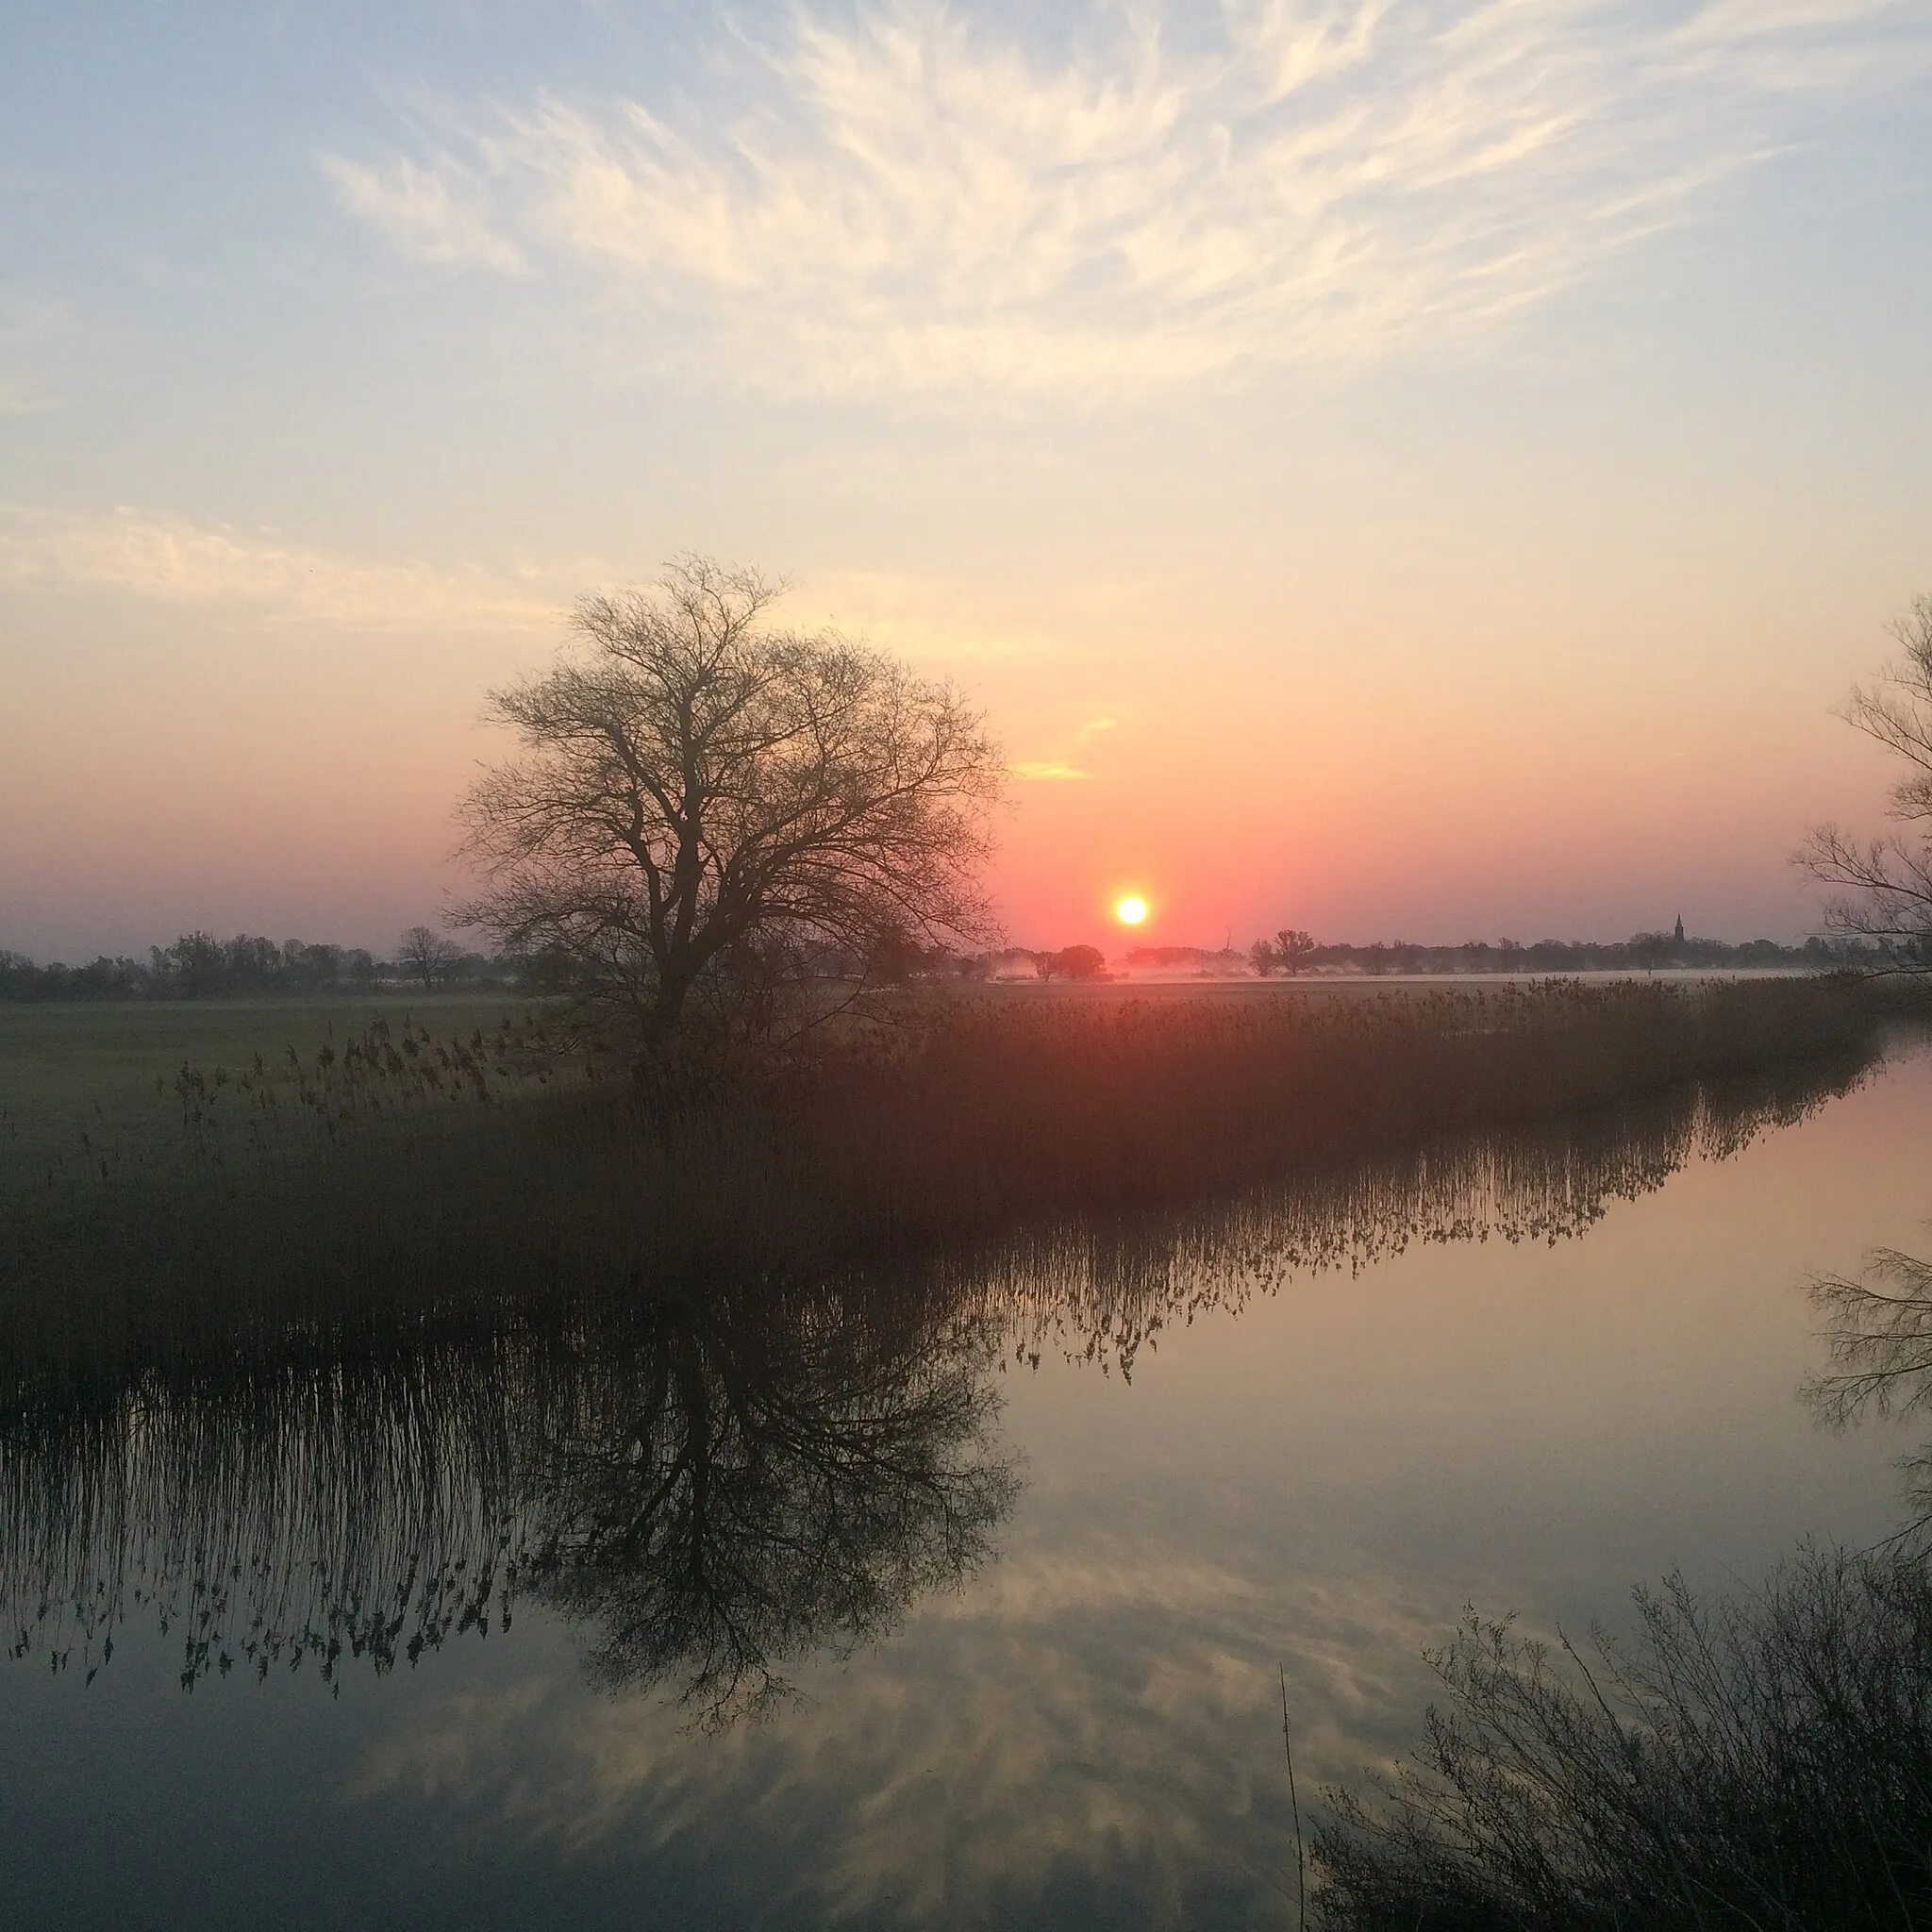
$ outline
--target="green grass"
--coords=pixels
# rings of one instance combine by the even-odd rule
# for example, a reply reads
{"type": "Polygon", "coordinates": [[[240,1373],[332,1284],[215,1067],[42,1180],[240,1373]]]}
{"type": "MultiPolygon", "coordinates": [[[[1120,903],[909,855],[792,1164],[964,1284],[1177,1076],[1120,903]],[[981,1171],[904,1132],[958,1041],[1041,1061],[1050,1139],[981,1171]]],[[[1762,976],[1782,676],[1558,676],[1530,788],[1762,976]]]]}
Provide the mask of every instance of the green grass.
{"type": "Polygon", "coordinates": [[[458,993],[356,999],[52,1004],[0,1004],[0,1199],[8,1182],[58,1164],[92,1166],[101,1151],[119,1162],[173,1158],[180,1149],[179,1124],[172,1096],[157,1095],[156,1081],[170,1089],[184,1061],[205,1068],[247,1066],[257,1054],[278,1058],[290,1044],[304,1056],[380,1018],[396,1026],[412,1015],[440,1032],[494,1026],[505,1014],[524,1015],[533,1003],[498,994],[458,993]]]}

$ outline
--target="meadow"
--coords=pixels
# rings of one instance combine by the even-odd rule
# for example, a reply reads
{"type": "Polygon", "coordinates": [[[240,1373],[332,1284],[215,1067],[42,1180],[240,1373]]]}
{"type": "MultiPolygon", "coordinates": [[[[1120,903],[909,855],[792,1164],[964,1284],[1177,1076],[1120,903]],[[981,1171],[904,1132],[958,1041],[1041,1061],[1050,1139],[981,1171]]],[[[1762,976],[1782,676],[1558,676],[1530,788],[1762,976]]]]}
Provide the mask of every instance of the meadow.
{"type": "Polygon", "coordinates": [[[308,1058],[331,1041],[379,1020],[398,1026],[416,1017],[446,1030],[495,1024],[508,1013],[527,1014],[530,1002],[465,992],[427,995],[418,992],[369,999],[47,1003],[0,1003],[0,1174],[15,1176],[39,1165],[81,1159],[98,1144],[112,1161],[167,1158],[177,1150],[180,1138],[174,1109],[158,1102],[155,1081],[171,1086],[183,1064],[242,1067],[258,1055],[282,1057],[291,1046],[308,1058]]]}

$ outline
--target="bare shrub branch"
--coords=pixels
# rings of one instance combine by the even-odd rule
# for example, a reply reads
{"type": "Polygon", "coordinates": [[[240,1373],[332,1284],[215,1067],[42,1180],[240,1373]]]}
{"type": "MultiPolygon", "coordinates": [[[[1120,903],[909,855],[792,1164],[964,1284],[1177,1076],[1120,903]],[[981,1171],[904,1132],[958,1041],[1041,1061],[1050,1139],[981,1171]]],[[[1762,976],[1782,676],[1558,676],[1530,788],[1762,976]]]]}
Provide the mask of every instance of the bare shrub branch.
{"type": "MultiPolygon", "coordinates": [[[[1883,962],[1890,969],[1919,974],[1932,973],[1932,842],[1897,834],[1863,841],[1832,823],[1812,827],[1793,860],[1818,882],[1838,889],[1823,908],[1825,931],[1877,940],[1883,962]]],[[[1901,824],[1918,826],[1932,819],[1932,596],[1921,595],[1892,628],[1903,656],[1883,665],[1874,685],[1855,687],[1839,712],[1847,722],[1904,759],[1909,768],[1891,789],[1887,814],[1901,824]]]]}

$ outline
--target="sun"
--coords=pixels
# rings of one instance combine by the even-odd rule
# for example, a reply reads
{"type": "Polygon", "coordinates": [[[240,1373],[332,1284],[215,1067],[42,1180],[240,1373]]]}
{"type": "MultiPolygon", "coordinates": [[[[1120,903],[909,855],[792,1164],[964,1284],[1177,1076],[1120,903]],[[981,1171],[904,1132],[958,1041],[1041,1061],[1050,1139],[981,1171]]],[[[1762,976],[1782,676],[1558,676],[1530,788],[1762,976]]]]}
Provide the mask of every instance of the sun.
{"type": "Polygon", "coordinates": [[[1141,924],[1147,917],[1149,908],[1146,901],[1141,896],[1130,894],[1118,899],[1114,908],[1115,916],[1123,924],[1133,926],[1141,924]]]}

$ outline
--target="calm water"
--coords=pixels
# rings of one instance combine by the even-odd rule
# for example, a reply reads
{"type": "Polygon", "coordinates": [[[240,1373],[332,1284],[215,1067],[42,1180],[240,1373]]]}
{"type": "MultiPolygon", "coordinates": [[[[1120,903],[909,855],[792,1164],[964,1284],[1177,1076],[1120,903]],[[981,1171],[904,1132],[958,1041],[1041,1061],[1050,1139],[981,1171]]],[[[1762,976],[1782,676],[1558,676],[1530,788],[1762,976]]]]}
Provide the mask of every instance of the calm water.
{"type": "Polygon", "coordinates": [[[15,1431],[0,1480],[10,1659],[0,1659],[0,1895],[17,1924],[1283,1924],[1294,1922],[1277,1669],[1286,1666],[1304,1796],[1412,1742],[1432,1683],[1421,1657],[1470,1602],[1541,1628],[1619,1622],[1632,1583],[1679,1565],[1698,1586],[1747,1589],[1803,1537],[1868,1542],[1896,1524],[1907,1426],[1821,1431],[1799,1390],[1824,1364],[1807,1274],[1857,1269],[1865,1248],[1932,1246],[1932,1060],[1918,1056],[1794,1122],[1681,1102],[1624,1120],[1454,1149],[1146,1227],[1067,1232],[953,1282],[778,1297],[738,1291],[563,1334],[477,1334],[429,1354],[135,1397],[15,1431]]]}

